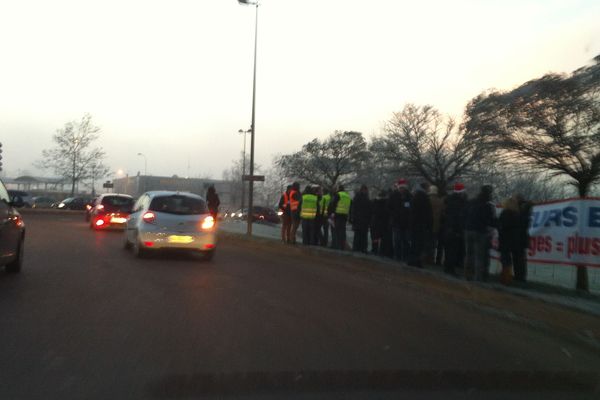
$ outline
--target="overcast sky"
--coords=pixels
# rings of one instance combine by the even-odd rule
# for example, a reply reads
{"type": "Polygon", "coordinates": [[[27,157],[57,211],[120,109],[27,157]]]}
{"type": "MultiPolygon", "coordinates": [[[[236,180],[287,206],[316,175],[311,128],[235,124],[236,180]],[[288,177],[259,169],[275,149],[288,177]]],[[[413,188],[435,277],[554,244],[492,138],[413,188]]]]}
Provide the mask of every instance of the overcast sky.
{"type": "MultiPolygon", "coordinates": [[[[219,177],[239,154],[243,141],[237,130],[249,128],[251,120],[254,7],[242,6],[235,0],[88,1],[84,0],[0,0],[0,140],[4,144],[4,172],[11,177],[27,172],[38,175],[53,175],[51,171],[37,171],[32,165],[51,144],[54,131],[89,111],[103,132],[98,144],[106,150],[111,171],[143,172],[144,162],[137,152],[147,155],[149,174],[183,176],[191,175],[219,177]]],[[[600,0],[408,0],[262,0],[259,13],[256,131],[256,160],[268,167],[274,155],[293,152],[315,137],[324,138],[335,130],[357,130],[369,137],[380,133],[383,122],[407,102],[433,105],[443,112],[460,117],[467,101],[487,88],[508,89],[550,71],[569,72],[589,62],[600,50],[600,0]]]]}

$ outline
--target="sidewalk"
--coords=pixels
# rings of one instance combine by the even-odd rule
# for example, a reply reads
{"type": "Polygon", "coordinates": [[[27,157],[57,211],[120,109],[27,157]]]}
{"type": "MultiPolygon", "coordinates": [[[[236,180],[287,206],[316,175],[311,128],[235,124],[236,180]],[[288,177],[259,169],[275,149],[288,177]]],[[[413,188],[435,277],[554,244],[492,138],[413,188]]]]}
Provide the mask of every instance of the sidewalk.
{"type": "MultiPolygon", "coordinates": [[[[499,283],[498,276],[493,273],[497,271],[492,267],[492,274],[489,282],[468,282],[460,277],[456,278],[445,274],[441,266],[428,265],[423,269],[413,268],[390,259],[376,256],[348,251],[344,252],[316,246],[308,246],[306,250],[321,252],[367,260],[389,268],[405,268],[417,274],[429,275],[450,282],[466,284],[508,293],[518,296],[536,300],[546,303],[560,306],[600,317],[600,294],[594,293],[581,293],[573,289],[531,281],[524,284],[507,286],[499,283]]],[[[265,239],[280,240],[280,225],[256,223],[253,226],[253,236],[265,239]]],[[[232,233],[245,234],[247,230],[247,225],[245,221],[225,221],[220,224],[220,230],[232,233]]],[[[354,232],[349,231],[347,240],[351,243],[354,232]]]]}

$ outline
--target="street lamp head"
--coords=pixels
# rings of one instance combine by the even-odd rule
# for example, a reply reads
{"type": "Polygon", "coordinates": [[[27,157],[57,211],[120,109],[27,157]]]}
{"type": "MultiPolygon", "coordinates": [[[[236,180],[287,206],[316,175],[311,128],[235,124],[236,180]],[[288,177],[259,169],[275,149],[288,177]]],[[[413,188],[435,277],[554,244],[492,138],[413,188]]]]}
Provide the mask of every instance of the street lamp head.
{"type": "Polygon", "coordinates": [[[144,154],[140,153],[137,153],[138,156],[142,156],[144,154]]]}
{"type": "Polygon", "coordinates": [[[258,0],[253,1],[251,0],[239,0],[237,1],[241,4],[250,5],[257,5],[258,7],[258,0]]]}

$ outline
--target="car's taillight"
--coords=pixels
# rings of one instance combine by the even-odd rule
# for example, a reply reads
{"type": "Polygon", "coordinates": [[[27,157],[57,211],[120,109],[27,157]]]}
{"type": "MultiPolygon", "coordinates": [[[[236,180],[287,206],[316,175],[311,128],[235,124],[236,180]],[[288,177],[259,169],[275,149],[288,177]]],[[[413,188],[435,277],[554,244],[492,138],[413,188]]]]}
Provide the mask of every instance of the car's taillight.
{"type": "MultiPolygon", "coordinates": [[[[86,207],[86,208],[88,211],[93,207],[91,205],[87,204],[86,207]]],[[[34,206],[35,208],[35,205],[34,206]]]]}
{"type": "Polygon", "coordinates": [[[214,218],[211,216],[207,216],[203,221],[201,225],[201,228],[204,229],[210,229],[214,227],[215,223],[214,218]]]}
{"type": "Polygon", "coordinates": [[[96,209],[99,210],[104,210],[104,205],[100,204],[96,206],[96,209]]]}
{"type": "Polygon", "coordinates": [[[100,219],[99,219],[95,222],[96,226],[100,227],[98,226],[103,226],[105,224],[104,220],[100,219]]]}
{"type": "Polygon", "coordinates": [[[142,217],[143,221],[147,223],[151,223],[155,221],[155,214],[152,212],[145,212],[142,217]]]}

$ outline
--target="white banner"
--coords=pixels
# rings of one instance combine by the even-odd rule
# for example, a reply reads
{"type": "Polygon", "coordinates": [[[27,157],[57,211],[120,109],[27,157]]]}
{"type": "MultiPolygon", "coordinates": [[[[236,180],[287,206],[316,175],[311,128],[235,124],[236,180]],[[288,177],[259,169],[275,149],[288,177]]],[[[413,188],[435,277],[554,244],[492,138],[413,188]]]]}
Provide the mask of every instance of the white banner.
{"type": "MultiPolygon", "coordinates": [[[[559,265],[583,265],[595,267],[600,267],[600,198],[588,198],[586,199],[570,199],[538,204],[533,207],[529,230],[530,238],[528,253],[528,262],[559,265]]],[[[491,254],[496,259],[499,255],[494,249],[491,254]]],[[[494,247],[497,247],[497,240],[494,240],[494,247]]]]}

